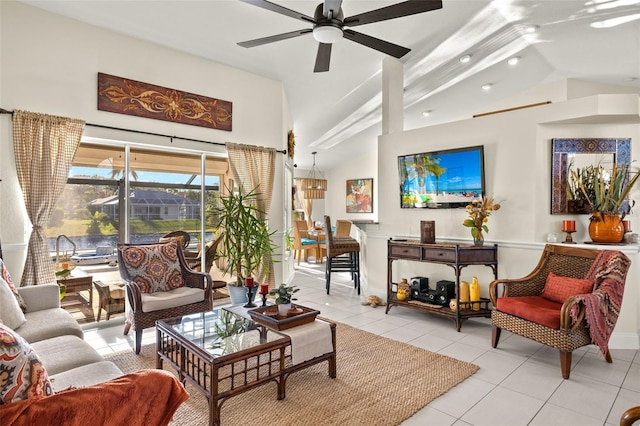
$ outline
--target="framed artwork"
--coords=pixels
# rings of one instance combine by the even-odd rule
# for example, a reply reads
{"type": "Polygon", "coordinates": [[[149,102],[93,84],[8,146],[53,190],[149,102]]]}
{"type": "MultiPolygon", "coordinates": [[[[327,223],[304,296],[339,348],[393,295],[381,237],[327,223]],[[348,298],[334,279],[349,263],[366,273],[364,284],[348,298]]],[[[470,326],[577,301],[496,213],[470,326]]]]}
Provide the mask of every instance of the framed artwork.
{"type": "Polygon", "coordinates": [[[346,213],[373,213],[373,178],[367,178],[365,179],[354,179],[346,181],[346,213]]]}

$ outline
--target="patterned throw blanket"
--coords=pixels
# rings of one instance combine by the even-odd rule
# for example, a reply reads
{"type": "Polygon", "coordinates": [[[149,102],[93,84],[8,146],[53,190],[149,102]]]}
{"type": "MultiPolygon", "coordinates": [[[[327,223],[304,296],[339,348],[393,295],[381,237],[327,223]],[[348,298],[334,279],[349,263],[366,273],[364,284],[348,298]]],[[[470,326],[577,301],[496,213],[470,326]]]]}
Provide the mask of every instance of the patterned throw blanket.
{"type": "Polygon", "coordinates": [[[594,291],[590,294],[585,294],[576,296],[578,303],[574,304],[571,311],[571,318],[576,322],[582,303],[585,307],[585,317],[592,341],[600,350],[605,358],[608,351],[608,342],[619,315],[623,296],[625,280],[629,266],[631,262],[629,258],[619,251],[603,250],[595,260],[585,278],[595,280],[594,291]]]}

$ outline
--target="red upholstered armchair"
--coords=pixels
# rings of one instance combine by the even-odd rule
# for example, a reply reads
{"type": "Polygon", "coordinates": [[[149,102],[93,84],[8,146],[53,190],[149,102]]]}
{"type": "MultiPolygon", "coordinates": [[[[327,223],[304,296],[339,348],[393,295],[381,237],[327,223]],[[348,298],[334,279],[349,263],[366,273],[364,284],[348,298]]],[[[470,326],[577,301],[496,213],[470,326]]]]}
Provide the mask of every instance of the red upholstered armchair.
{"type": "Polygon", "coordinates": [[[128,302],[124,332],[125,336],[132,327],[136,333],[135,352],[140,352],[143,329],[155,326],[156,320],[202,312],[212,310],[212,277],[207,273],[193,271],[188,267],[181,247],[175,240],[165,243],[141,244],[122,244],[118,246],[118,255],[120,275],[126,286],[128,302]]]}
{"type": "Polygon", "coordinates": [[[620,426],[631,426],[640,419],[640,406],[636,406],[629,409],[625,411],[621,417],[620,426]]]}
{"type": "Polygon", "coordinates": [[[489,292],[494,308],[492,312],[492,346],[497,348],[502,328],[560,350],[562,378],[568,379],[570,375],[572,351],[580,347],[593,343],[598,346],[607,362],[611,363],[612,359],[608,347],[608,340],[617,320],[622,299],[624,284],[630,261],[624,254],[618,251],[604,251],[557,245],[546,245],[539,262],[533,272],[523,278],[496,280],[489,285],[489,292]]]}

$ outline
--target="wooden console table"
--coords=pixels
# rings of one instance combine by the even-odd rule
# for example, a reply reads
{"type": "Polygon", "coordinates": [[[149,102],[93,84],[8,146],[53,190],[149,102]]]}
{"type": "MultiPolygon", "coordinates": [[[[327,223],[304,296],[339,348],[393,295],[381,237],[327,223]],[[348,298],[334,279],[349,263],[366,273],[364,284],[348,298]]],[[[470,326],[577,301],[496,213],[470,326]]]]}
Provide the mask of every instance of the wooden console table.
{"type": "Polygon", "coordinates": [[[461,305],[459,298],[460,275],[461,269],[468,266],[477,265],[490,267],[493,271],[495,280],[498,278],[498,270],[497,245],[476,247],[472,245],[450,244],[422,244],[417,240],[388,240],[387,290],[387,301],[386,314],[392,306],[403,306],[447,317],[454,321],[458,332],[464,319],[475,317],[491,317],[491,311],[488,306],[489,299],[480,299],[480,310],[471,310],[471,303],[461,305]],[[455,272],[455,287],[457,304],[460,308],[456,311],[452,311],[448,306],[432,305],[407,299],[402,301],[397,299],[396,292],[392,291],[393,278],[392,269],[394,260],[404,260],[447,265],[453,268],[455,272]]]}

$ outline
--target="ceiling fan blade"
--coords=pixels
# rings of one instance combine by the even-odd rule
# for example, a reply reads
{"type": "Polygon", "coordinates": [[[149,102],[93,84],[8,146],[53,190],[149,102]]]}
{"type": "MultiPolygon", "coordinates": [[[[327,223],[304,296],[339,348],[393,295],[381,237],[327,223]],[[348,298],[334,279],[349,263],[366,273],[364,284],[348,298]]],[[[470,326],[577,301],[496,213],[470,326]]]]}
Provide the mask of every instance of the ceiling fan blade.
{"type": "Polygon", "coordinates": [[[239,45],[246,48],[254,47],[270,43],[292,38],[300,36],[305,34],[312,33],[312,29],[304,29],[272,36],[251,40],[246,41],[237,43],[239,45]]]}
{"type": "Polygon", "coordinates": [[[351,27],[376,22],[422,13],[442,8],[442,0],[410,0],[404,2],[392,5],[349,17],[344,19],[344,25],[351,27]]]}
{"type": "Polygon", "coordinates": [[[323,11],[323,15],[328,18],[330,10],[334,10],[333,11],[332,17],[335,18],[338,16],[340,11],[342,0],[325,0],[324,2],[323,11]]]}
{"type": "Polygon", "coordinates": [[[350,40],[363,45],[369,47],[397,58],[400,58],[408,53],[411,49],[406,48],[371,36],[350,30],[345,29],[343,33],[343,37],[350,40]]]}
{"type": "Polygon", "coordinates": [[[268,10],[306,22],[316,23],[315,19],[306,15],[265,0],[240,0],[240,1],[268,10]]]}
{"type": "Polygon", "coordinates": [[[332,44],[319,43],[316,59],[314,70],[314,72],[325,72],[329,71],[332,44]]]}

